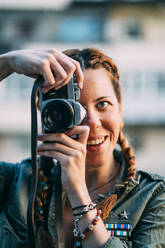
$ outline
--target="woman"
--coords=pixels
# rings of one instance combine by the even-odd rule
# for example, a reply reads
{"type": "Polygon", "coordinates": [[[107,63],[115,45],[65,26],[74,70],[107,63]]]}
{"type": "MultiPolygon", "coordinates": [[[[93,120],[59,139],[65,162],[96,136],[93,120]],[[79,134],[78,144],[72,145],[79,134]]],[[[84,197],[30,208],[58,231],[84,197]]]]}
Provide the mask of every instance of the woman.
{"type": "MultiPolygon", "coordinates": [[[[40,75],[44,76],[43,94],[53,87],[57,89],[67,84],[74,71],[77,76],[79,86],[81,90],[80,102],[85,108],[88,113],[81,124],[62,134],[41,134],[38,138],[42,143],[38,147],[38,155],[57,159],[61,165],[64,210],[63,214],[65,247],[89,247],[93,248],[102,247],[122,248],[126,247],[139,248],[150,248],[165,247],[165,183],[163,178],[140,171],[136,173],[135,160],[132,150],[124,137],[123,132],[121,89],[117,67],[110,58],[100,51],[95,49],[86,49],[82,50],[71,50],[61,53],[55,50],[45,51],[17,51],[0,56],[0,69],[1,79],[13,72],[21,73],[33,76],[40,75]],[[78,61],[81,57],[84,62],[84,70],[82,73],[78,61]],[[77,134],[76,140],[70,136],[77,134]],[[120,148],[116,149],[117,144],[120,148]]],[[[3,247],[28,247],[26,218],[27,204],[29,193],[29,179],[31,175],[30,160],[25,160],[17,165],[2,163],[0,169],[0,205],[1,209],[0,228],[0,241],[3,247]],[[4,235],[8,232],[8,238],[4,235]]],[[[35,218],[37,237],[39,247],[55,247],[57,239],[54,224],[54,194],[51,194],[51,181],[54,165],[40,171],[40,177],[35,208],[35,218]]]]}

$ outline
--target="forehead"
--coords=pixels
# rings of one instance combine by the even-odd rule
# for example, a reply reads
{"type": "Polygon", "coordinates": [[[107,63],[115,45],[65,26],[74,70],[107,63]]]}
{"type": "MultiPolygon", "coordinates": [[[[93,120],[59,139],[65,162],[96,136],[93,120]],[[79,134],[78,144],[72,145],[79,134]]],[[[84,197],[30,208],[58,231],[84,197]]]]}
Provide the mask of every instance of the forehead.
{"type": "Polygon", "coordinates": [[[80,100],[86,97],[95,99],[99,97],[105,96],[109,96],[113,98],[116,98],[112,84],[112,82],[110,76],[107,71],[103,68],[98,68],[100,69],[86,69],[84,72],[84,81],[83,88],[81,91],[81,98],[80,100]]]}

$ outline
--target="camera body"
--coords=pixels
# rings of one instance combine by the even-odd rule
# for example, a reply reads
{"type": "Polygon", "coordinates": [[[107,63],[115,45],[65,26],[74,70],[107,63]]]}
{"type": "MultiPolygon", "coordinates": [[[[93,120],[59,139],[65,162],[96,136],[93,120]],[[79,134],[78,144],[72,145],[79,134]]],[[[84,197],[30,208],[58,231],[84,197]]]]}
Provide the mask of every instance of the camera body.
{"type": "Polygon", "coordinates": [[[75,74],[73,74],[73,76],[67,85],[64,86],[58,90],[52,89],[46,93],[44,94],[43,94],[40,89],[39,94],[39,98],[41,114],[42,130],[46,133],[61,133],[81,123],[84,118],[86,114],[86,112],[82,105],[78,102],[78,101],[80,97],[80,90],[78,86],[75,74]]]}

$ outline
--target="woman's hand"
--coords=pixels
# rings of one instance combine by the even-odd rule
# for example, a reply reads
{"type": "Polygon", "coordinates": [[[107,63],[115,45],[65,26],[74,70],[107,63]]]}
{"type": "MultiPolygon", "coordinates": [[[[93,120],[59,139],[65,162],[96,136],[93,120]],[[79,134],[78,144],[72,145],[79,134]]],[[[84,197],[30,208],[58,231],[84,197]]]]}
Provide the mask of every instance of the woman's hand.
{"type": "Polygon", "coordinates": [[[85,170],[86,150],[86,146],[89,133],[89,127],[85,126],[76,126],[66,133],[56,134],[46,134],[39,136],[39,140],[44,142],[44,143],[40,144],[38,148],[38,154],[42,156],[52,157],[56,159],[60,162],[61,166],[62,180],[62,184],[69,197],[71,202],[75,200],[70,198],[75,197],[76,194],[81,195],[85,190],[87,193],[87,188],[85,178],[85,170]],[[69,136],[78,135],[76,140],[69,136]],[[50,143],[45,143],[46,142],[50,143]]]}
{"type": "Polygon", "coordinates": [[[44,93],[54,87],[58,89],[68,83],[74,73],[76,73],[78,84],[80,88],[82,88],[83,74],[81,69],[79,63],[71,58],[60,52],[55,49],[47,49],[43,50],[19,50],[10,52],[0,56],[0,79],[5,78],[4,71],[6,72],[6,76],[14,72],[25,75],[31,77],[36,78],[41,75],[44,79],[43,88],[44,93]]]}

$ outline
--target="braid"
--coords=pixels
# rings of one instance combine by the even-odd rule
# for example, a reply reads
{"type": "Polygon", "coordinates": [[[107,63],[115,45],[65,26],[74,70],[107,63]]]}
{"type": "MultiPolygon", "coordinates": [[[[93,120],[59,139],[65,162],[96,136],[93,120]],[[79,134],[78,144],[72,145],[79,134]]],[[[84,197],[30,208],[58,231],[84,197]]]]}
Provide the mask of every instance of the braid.
{"type": "Polygon", "coordinates": [[[127,140],[124,136],[122,129],[123,129],[123,124],[121,124],[121,129],[119,135],[118,142],[121,147],[124,157],[128,166],[126,181],[125,179],[124,184],[126,185],[128,183],[129,179],[133,178],[134,180],[136,176],[136,175],[135,158],[133,154],[133,150],[129,145],[127,140]]]}
{"type": "Polygon", "coordinates": [[[108,217],[111,211],[117,200],[117,196],[118,198],[117,194],[111,194],[111,195],[103,200],[97,205],[97,209],[100,209],[101,211],[101,217],[103,221],[108,217]]]}

